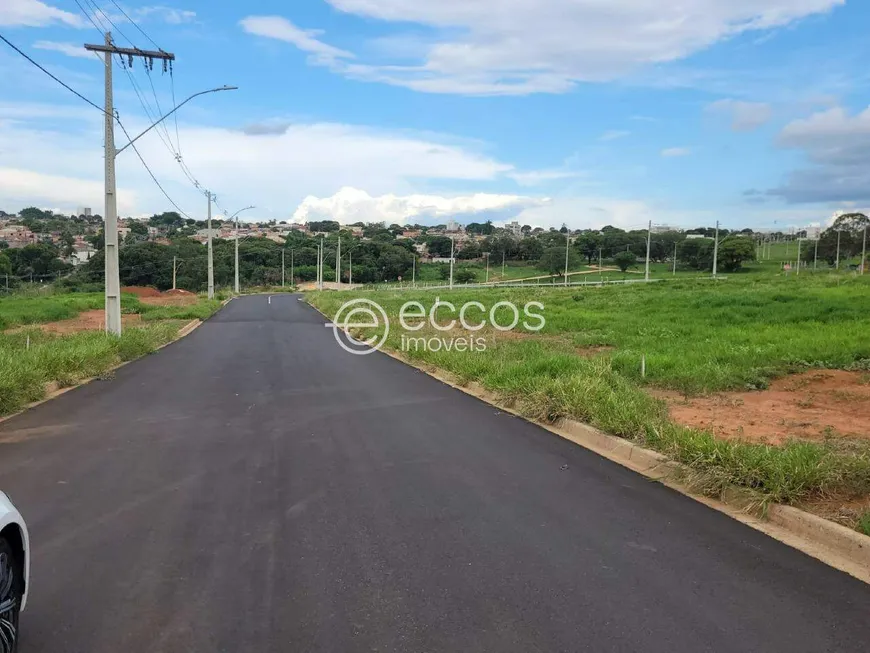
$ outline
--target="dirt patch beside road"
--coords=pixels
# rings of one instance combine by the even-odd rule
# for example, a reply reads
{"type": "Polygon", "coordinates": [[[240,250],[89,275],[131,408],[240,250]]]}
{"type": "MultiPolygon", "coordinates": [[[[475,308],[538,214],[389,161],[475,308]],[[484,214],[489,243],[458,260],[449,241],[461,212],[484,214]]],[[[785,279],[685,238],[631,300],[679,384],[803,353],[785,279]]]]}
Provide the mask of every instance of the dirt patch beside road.
{"type": "MultiPolygon", "coordinates": [[[[70,319],[20,327],[4,332],[12,333],[30,328],[38,328],[48,333],[60,335],[72,334],[92,330],[103,330],[105,326],[105,312],[101,308],[82,312],[77,316],[70,319]]],[[[128,325],[141,322],[141,315],[135,314],[122,314],[122,325],[128,325]]]]}
{"type": "Polygon", "coordinates": [[[687,398],[677,392],[663,391],[651,391],[654,395],[667,401],[672,420],[680,424],[711,430],[716,436],[778,445],[791,438],[807,440],[820,440],[832,438],[854,438],[870,441],[870,374],[837,370],[816,370],[776,380],[767,390],[759,391],[719,393],[710,396],[687,398]]]}

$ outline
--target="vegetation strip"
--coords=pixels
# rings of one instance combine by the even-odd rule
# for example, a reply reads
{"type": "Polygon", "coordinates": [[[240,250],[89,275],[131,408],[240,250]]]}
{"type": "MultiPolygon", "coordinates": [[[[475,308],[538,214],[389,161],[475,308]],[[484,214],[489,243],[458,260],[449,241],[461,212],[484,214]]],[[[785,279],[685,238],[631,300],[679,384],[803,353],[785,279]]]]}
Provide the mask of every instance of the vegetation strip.
{"type": "MultiPolygon", "coordinates": [[[[689,393],[751,387],[764,388],[771,378],[810,367],[866,367],[870,357],[870,344],[864,335],[870,318],[862,307],[870,304],[870,283],[854,276],[796,281],[792,279],[750,280],[717,285],[687,281],[636,288],[530,291],[515,288],[441,294],[457,305],[476,299],[491,304],[507,298],[519,304],[533,298],[546,304],[547,325],[540,334],[492,335],[494,344],[485,351],[472,353],[415,351],[405,353],[413,363],[433,366],[451,374],[462,384],[477,382],[525,417],[550,424],[561,418],[573,418],[657,451],[690,468],[692,486],[709,496],[719,496],[733,485],[753,490],[762,506],[772,502],[796,503],[823,496],[857,497],[870,495],[870,455],[865,445],[839,438],[815,441],[792,440],[780,446],[716,438],[712,433],[671,423],[665,403],[648,394],[642,387],[651,383],[689,393]],[[579,355],[579,351],[590,346],[616,347],[599,355],[579,355]],[[646,359],[647,377],[641,377],[641,357],[646,359]]],[[[382,305],[395,324],[399,306],[412,298],[433,304],[434,293],[312,293],[311,302],[329,316],[351,296],[364,296],[382,305]]],[[[398,352],[401,335],[394,329],[385,346],[398,352]]]]}

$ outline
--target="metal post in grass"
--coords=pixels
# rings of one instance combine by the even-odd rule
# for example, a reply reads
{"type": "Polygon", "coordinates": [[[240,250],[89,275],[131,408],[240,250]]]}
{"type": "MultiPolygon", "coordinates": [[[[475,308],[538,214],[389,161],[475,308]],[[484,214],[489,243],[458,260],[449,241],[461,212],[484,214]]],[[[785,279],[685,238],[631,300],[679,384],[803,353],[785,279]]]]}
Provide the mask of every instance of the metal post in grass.
{"type": "Polygon", "coordinates": [[[502,273],[502,279],[504,279],[505,275],[505,267],[506,255],[506,251],[503,247],[503,252],[502,273]]]}
{"type": "Polygon", "coordinates": [[[715,278],[717,275],[718,251],[718,242],[719,224],[719,220],[716,223],[714,246],[713,271],[712,277],[715,278]]]}
{"type": "Polygon", "coordinates": [[[677,259],[677,243],[675,242],[674,248],[673,269],[673,275],[674,277],[676,273],[677,259]]]}
{"type": "Polygon", "coordinates": [[[485,279],[485,283],[488,283],[489,275],[489,262],[490,254],[489,252],[483,254],[486,258],[486,266],[485,279]]]}
{"type": "Polygon", "coordinates": [[[415,253],[412,257],[412,287],[416,287],[416,256],[415,253]]]}
{"type": "Polygon", "coordinates": [[[814,273],[817,269],[818,251],[818,247],[820,238],[820,234],[815,240],[814,257],[814,263],[813,267],[814,273]]]}

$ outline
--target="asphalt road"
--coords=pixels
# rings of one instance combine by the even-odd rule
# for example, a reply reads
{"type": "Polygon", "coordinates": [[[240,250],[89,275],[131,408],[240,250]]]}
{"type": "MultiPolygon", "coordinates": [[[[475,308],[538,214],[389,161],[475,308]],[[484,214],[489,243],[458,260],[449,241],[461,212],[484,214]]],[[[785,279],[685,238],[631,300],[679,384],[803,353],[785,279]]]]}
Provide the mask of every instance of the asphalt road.
{"type": "Polygon", "coordinates": [[[119,370],[113,380],[94,382],[0,425],[0,483],[27,518],[33,541],[32,592],[23,621],[22,653],[44,651],[69,653],[383,651],[518,651],[783,652],[866,651],[870,640],[869,587],[710,509],[425,376],[384,355],[352,356],[339,349],[321,316],[290,295],[238,299],[187,338],[119,370]]]}

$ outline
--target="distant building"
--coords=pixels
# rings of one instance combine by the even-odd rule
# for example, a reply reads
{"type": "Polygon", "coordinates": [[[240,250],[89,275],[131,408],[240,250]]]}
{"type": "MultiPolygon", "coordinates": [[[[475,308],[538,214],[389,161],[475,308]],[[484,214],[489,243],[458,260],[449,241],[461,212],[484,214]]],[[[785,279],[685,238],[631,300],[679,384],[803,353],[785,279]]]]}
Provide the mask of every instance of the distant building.
{"type": "Polygon", "coordinates": [[[89,207],[79,207],[77,210],[77,215],[79,216],[92,217],[92,209],[89,207]]]}
{"type": "Polygon", "coordinates": [[[686,240],[707,238],[708,237],[702,234],[687,234],[686,236],[686,240]]]}
{"type": "Polygon", "coordinates": [[[455,220],[451,219],[447,221],[445,229],[446,232],[456,232],[460,231],[460,226],[455,220]]]}
{"type": "Polygon", "coordinates": [[[511,233],[516,236],[522,235],[522,228],[519,222],[515,221],[506,224],[505,229],[511,233]]]}
{"type": "Polygon", "coordinates": [[[652,224],[651,233],[656,234],[671,232],[680,232],[683,230],[678,227],[663,224],[659,225],[652,224]]]}

